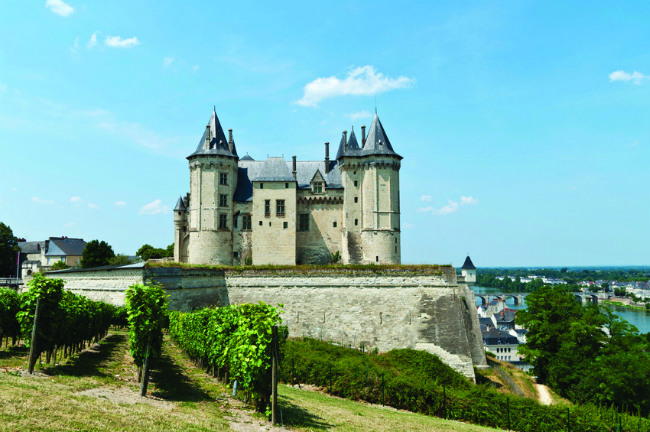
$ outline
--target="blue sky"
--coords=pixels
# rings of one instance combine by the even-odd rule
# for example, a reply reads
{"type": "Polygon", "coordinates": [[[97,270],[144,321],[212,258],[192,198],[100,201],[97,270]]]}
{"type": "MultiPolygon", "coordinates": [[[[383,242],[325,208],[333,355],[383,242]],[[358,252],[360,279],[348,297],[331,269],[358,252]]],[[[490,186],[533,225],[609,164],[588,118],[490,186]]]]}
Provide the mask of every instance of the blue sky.
{"type": "Polygon", "coordinates": [[[319,161],[324,155],[324,141],[338,143],[342,130],[369,125],[375,106],[394,148],[404,157],[400,174],[403,262],[461,265],[468,252],[477,266],[649,265],[650,255],[650,2],[537,1],[497,2],[321,2],[246,3],[242,2],[25,1],[11,0],[0,2],[0,221],[10,225],[15,235],[35,241],[58,235],[106,240],[119,253],[133,254],[145,242],[161,248],[173,241],[172,205],[190,188],[186,157],[195,149],[214,105],[225,129],[232,127],[239,152],[261,160],[272,155],[319,161]]]}

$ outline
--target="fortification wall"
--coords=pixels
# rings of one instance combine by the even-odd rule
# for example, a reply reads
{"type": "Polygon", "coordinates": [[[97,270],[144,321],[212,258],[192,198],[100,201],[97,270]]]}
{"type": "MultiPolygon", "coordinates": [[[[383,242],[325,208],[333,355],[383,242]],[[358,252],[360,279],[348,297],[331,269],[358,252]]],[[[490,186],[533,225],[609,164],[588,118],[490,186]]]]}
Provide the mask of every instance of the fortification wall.
{"type": "Polygon", "coordinates": [[[368,349],[378,348],[380,352],[396,348],[422,349],[434,353],[455,369],[474,380],[473,364],[486,364],[472,293],[466,285],[457,283],[454,268],[441,266],[441,271],[425,274],[406,271],[340,270],[262,270],[238,271],[211,269],[157,268],[87,272],[62,272],[56,276],[65,278],[67,288],[90,297],[118,304],[124,301],[124,290],[132,283],[154,280],[163,285],[170,296],[170,309],[186,311],[208,306],[263,302],[275,305],[283,304],[283,322],[288,326],[291,335],[319,338],[359,347],[362,343],[368,349]]]}

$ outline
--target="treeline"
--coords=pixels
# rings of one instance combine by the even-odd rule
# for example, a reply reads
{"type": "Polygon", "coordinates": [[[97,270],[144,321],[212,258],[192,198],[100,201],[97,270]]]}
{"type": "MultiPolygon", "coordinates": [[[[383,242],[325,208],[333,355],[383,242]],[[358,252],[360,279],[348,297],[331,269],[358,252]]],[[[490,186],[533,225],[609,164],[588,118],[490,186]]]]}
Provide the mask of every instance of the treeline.
{"type": "MultiPolygon", "coordinates": [[[[519,278],[523,278],[532,275],[563,280],[570,285],[575,285],[582,281],[597,281],[595,280],[626,282],[646,282],[650,280],[650,270],[636,269],[610,269],[606,268],[597,270],[587,269],[569,269],[565,267],[560,269],[546,269],[542,268],[538,269],[514,268],[479,268],[477,271],[477,285],[478,279],[483,278],[483,282],[488,283],[497,276],[507,276],[513,283],[519,278]]],[[[480,283],[481,286],[493,286],[480,283]]]]}
{"type": "Polygon", "coordinates": [[[534,373],[540,382],[547,384],[562,396],[578,404],[591,403],[602,406],[614,406],[621,410],[648,416],[650,412],[650,334],[641,335],[634,326],[612,313],[609,309],[593,304],[583,305],[575,300],[574,296],[560,287],[545,287],[526,296],[527,309],[518,311],[517,323],[528,329],[526,344],[520,346],[519,350],[534,367],[534,373]]]}
{"type": "Polygon", "coordinates": [[[93,301],[85,297],[63,290],[64,282],[60,279],[50,279],[41,274],[36,274],[29,284],[29,290],[21,294],[9,289],[0,289],[0,335],[12,339],[13,345],[21,338],[29,348],[33,343],[36,355],[46,352],[46,362],[50,362],[54,353],[55,358],[57,352],[66,357],[85,348],[90,343],[104,337],[118,313],[118,307],[102,302],[93,301]],[[36,341],[32,341],[32,332],[38,305],[36,341]]]}
{"type": "Polygon", "coordinates": [[[423,351],[402,349],[378,355],[368,354],[352,349],[337,346],[311,339],[286,341],[280,377],[289,384],[304,383],[320,386],[330,394],[351,399],[383,404],[397,408],[506,430],[538,432],[555,432],[561,430],[570,430],[574,432],[613,431],[621,424],[624,430],[650,431],[650,421],[635,416],[623,415],[610,408],[600,408],[591,404],[568,408],[563,405],[544,406],[531,399],[506,395],[486,385],[473,385],[434,355],[423,351]]]}

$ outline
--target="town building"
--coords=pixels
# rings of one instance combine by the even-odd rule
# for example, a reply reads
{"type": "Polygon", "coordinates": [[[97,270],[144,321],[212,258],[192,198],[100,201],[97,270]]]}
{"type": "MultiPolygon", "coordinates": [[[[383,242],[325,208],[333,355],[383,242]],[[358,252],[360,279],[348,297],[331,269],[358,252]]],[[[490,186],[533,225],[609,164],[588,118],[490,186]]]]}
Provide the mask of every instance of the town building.
{"type": "Polygon", "coordinates": [[[258,161],[247,155],[239,159],[231,128],[227,139],[214,110],[195,152],[188,156],[190,175],[190,192],[179,199],[174,209],[175,238],[174,259],[179,262],[222,265],[261,264],[293,265],[338,262],[345,264],[401,264],[399,186],[399,171],[402,157],[395,152],[376,113],[366,137],[366,128],[362,125],[360,143],[353,130],[343,132],[335,158],[331,159],[329,143],[324,144],[324,158],[319,161],[300,161],[295,155],[290,162],[282,157],[272,157],[258,161]]]}
{"type": "Polygon", "coordinates": [[[62,262],[71,267],[77,266],[80,264],[82,253],[86,246],[86,242],[82,239],[78,238],[63,237],[49,237],[49,239],[42,241],[26,241],[18,243],[21,255],[21,276],[30,276],[34,273],[49,270],[54,263],[58,262],[62,262]]]}

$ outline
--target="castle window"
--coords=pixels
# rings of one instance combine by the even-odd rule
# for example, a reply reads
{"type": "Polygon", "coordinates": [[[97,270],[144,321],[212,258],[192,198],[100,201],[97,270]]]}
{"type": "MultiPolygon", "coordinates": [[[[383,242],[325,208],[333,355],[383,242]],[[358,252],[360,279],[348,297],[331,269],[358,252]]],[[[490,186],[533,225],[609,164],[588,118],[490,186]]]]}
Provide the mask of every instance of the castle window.
{"type": "Polygon", "coordinates": [[[265,216],[268,217],[270,216],[271,212],[271,200],[265,200],[265,216]]]}
{"type": "Polygon", "coordinates": [[[259,225],[262,226],[263,225],[263,221],[259,221],[259,225]]]}
{"type": "Polygon", "coordinates": [[[358,203],[358,197],[354,197],[354,203],[358,203]]]}
{"type": "Polygon", "coordinates": [[[286,222],[283,222],[283,228],[286,229],[288,228],[288,222],[284,221],[286,222]]]}
{"type": "Polygon", "coordinates": [[[225,214],[220,214],[219,217],[219,229],[227,229],[227,215],[225,214]]]}
{"type": "Polygon", "coordinates": [[[242,217],[242,230],[251,230],[252,223],[251,222],[251,215],[249,214],[243,214],[242,217]]]}
{"type": "Polygon", "coordinates": [[[260,183],[260,189],[263,189],[264,187],[264,183],[260,183]]]}
{"type": "Polygon", "coordinates": [[[305,213],[306,214],[300,214],[299,217],[299,231],[309,231],[309,214],[305,213]]]}
{"type": "Polygon", "coordinates": [[[380,261],[379,260],[379,258],[377,255],[376,257],[376,262],[380,261]]]}
{"type": "Polygon", "coordinates": [[[219,206],[222,207],[227,207],[228,205],[228,195],[226,194],[220,194],[219,197],[219,206]]]}
{"type": "Polygon", "coordinates": [[[335,220],[333,223],[333,227],[336,228],[337,227],[337,223],[335,220]]]}
{"type": "Polygon", "coordinates": [[[228,174],[226,173],[220,173],[219,180],[220,185],[228,185],[228,174]]]}
{"type": "Polygon", "coordinates": [[[354,186],[357,187],[358,185],[358,181],[355,180],[354,182],[354,186]]]}
{"type": "Polygon", "coordinates": [[[323,183],[321,182],[314,182],[313,185],[313,193],[323,193],[323,183]]]}
{"type": "Polygon", "coordinates": [[[238,226],[238,215],[235,215],[233,218],[233,228],[237,228],[238,226]]]}
{"type": "Polygon", "coordinates": [[[239,257],[239,253],[235,251],[233,254],[235,259],[238,259],[239,257]]]}
{"type": "Polygon", "coordinates": [[[356,227],[357,224],[358,226],[358,219],[355,219],[355,223],[354,221],[356,227]]]}
{"type": "Polygon", "coordinates": [[[285,200],[283,199],[281,199],[276,200],[276,215],[280,217],[286,216],[285,215],[285,200]]]}
{"type": "Polygon", "coordinates": [[[285,183],[285,189],[288,189],[289,188],[289,184],[287,183],[285,183]]]}

